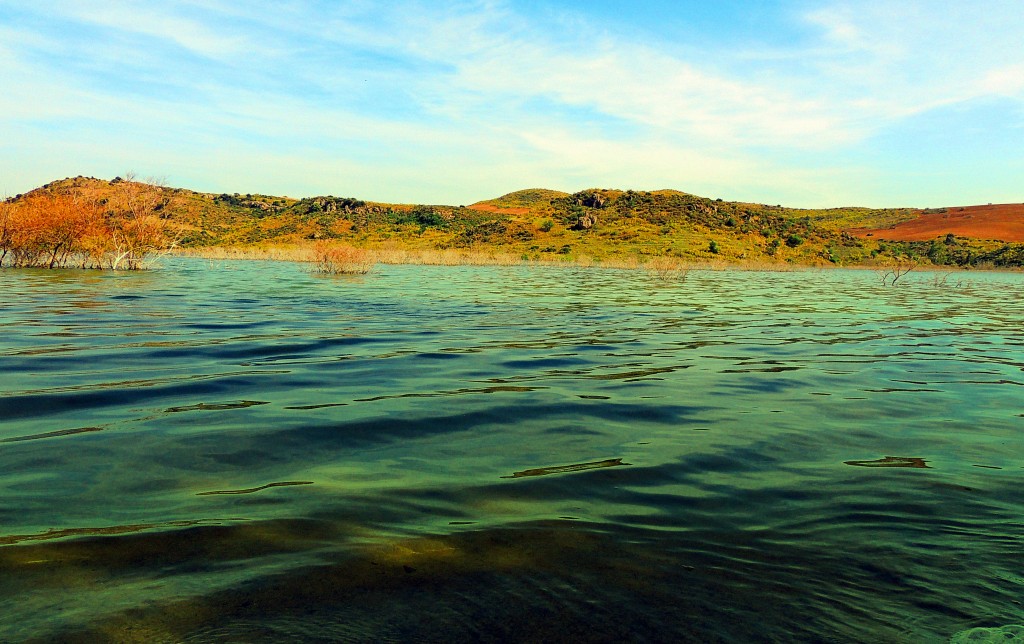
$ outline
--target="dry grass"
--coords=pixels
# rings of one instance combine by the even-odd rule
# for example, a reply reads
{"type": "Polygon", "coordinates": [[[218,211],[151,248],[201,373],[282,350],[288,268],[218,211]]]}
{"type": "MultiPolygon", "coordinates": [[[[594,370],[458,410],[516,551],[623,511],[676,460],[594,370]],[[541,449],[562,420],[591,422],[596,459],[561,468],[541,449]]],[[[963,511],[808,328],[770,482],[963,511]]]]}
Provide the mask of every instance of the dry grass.
{"type": "Polygon", "coordinates": [[[312,250],[317,272],[328,274],[367,274],[377,262],[375,256],[371,251],[345,244],[329,242],[316,242],[312,250]]]}
{"type": "Polygon", "coordinates": [[[664,281],[681,281],[685,280],[692,266],[688,263],[676,258],[666,257],[656,257],[648,261],[644,267],[649,273],[664,281]]]}
{"type": "Polygon", "coordinates": [[[309,262],[315,261],[312,247],[308,245],[275,245],[271,246],[233,247],[216,246],[196,248],[178,248],[172,254],[179,256],[185,256],[216,260],[263,260],[309,262]]]}
{"type": "Polygon", "coordinates": [[[330,266],[321,266],[321,254],[327,260],[326,248],[343,248],[348,250],[335,252],[330,260],[340,267],[350,262],[355,270],[338,272],[366,273],[376,263],[391,265],[478,266],[571,266],[579,268],[606,268],[628,270],[645,270],[665,281],[683,281],[692,270],[731,270],[777,272],[808,269],[816,267],[769,260],[727,260],[723,259],[689,260],[676,257],[660,256],[620,255],[596,258],[588,255],[564,256],[557,259],[531,259],[522,255],[494,250],[470,249],[408,249],[390,243],[374,248],[360,248],[336,242],[317,242],[285,245],[268,245],[245,247],[207,247],[174,250],[175,255],[200,257],[213,260],[267,260],[318,263],[318,271],[330,266]]]}
{"type": "Polygon", "coordinates": [[[444,266],[471,265],[501,265],[506,266],[524,264],[522,258],[510,253],[505,253],[494,251],[478,251],[462,249],[450,249],[436,250],[430,249],[408,250],[389,248],[374,250],[374,255],[380,263],[389,264],[435,265],[444,266]]]}

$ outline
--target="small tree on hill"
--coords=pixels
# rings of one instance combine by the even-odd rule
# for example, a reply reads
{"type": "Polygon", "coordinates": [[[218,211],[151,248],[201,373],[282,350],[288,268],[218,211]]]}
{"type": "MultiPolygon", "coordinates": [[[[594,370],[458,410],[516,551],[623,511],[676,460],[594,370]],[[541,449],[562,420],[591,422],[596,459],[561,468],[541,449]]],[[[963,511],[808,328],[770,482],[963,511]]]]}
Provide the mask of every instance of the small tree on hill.
{"type": "Polygon", "coordinates": [[[108,203],[109,210],[107,222],[109,247],[106,251],[111,269],[138,270],[148,254],[173,247],[178,240],[168,234],[168,222],[162,215],[172,210],[179,200],[176,194],[154,180],[143,182],[137,180],[129,173],[124,180],[117,183],[115,193],[108,203]]]}

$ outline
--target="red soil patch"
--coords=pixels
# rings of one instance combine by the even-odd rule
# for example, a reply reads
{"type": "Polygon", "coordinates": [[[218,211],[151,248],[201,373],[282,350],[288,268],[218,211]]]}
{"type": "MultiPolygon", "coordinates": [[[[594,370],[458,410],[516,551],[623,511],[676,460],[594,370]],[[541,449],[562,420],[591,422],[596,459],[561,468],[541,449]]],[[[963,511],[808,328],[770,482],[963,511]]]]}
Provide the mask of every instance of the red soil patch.
{"type": "Polygon", "coordinates": [[[529,209],[521,207],[502,207],[484,203],[479,203],[468,206],[469,209],[486,212],[521,215],[529,214],[529,209]]]}
{"type": "Polygon", "coordinates": [[[847,231],[857,237],[868,237],[896,241],[927,241],[951,233],[957,236],[1008,242],[1024,243],[1024,204],[1007,204],[991,205],[980,206],[952,207],[942,212],[928,212],[922,211],[918,218],[888,228],[876,229],[858,228],[847,231]]]}

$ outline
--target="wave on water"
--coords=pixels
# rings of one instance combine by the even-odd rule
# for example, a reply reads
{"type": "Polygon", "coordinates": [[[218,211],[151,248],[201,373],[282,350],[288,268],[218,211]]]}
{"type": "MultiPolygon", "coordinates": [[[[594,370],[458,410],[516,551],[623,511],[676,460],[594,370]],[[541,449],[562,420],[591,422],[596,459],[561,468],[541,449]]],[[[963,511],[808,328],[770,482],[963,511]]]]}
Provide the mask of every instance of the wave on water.
{"type": "Polygon", "coordinates": [[[135,275],[1,271],[0,438],[0,640],[11,641],[507,641],[909,641],[1015,641],[1024,618],[1020,550],[1023,527],[1020,382],[1024,363],[1024,282],[1018,274],[971,274],[954,289],[914,273],[890,288],[866,271],[767,273],[692,270],[684,281],[666,282],[641,272],[543,267],[384,267],[356,280],[317,279],[299,264],[252,262],[219,272],[196,260],[172,259],[163,269],[135,275]]]}

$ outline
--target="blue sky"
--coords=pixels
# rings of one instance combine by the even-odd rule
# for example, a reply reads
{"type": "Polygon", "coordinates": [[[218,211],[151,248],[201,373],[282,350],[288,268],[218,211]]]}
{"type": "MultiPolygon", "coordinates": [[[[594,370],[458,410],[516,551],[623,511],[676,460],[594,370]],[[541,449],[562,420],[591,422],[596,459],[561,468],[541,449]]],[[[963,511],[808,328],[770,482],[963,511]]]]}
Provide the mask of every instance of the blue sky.
{"type": "Polygon", "coordinates": [[[379,201],[466,204],[530,186],[574,191],[589,187],[673,188],[711,197],[797,206],[933,206],[1024,201],[1024,9],[1019,0],[991,0],[980,4],[937,0],[648,2],[524,0],[434,1],[166,0],[151,3],[120,0],[0,0],[0,196],[17,194],[60,177],[82,175],[110,178],[129,172],[197,190],[302,196],[333,194],[379,201]]]}

